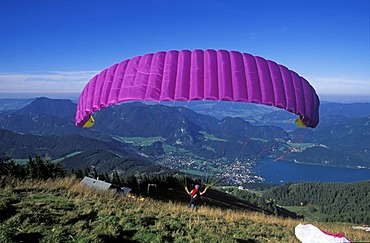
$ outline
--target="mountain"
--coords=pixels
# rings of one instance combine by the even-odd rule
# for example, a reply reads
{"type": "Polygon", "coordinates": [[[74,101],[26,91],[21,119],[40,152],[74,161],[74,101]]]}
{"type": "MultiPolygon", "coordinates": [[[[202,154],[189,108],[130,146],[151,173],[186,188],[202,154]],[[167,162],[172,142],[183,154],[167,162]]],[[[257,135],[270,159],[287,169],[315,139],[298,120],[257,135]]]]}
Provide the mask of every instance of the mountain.
{"type": "MultiPolygon", "coordinates": [[[[352,114],[349,104],[322,104],[324,114],[329,112],[334,113],[346,110],[340,114],[321,116],[319,125],[314,129],[295,129],[289,128],[293,123],[296,115],[273,107],[235,102],[214,102],[208,101],[186,102],[185,107],[178,106],[182,102],[171,102],[171,105],[153,104],[149,105],[141,102],[126,102],[122,104],[107,107],[94,114],[95,124],[91,129],[77,128],[74,123],[76,104],[68,100],[56,100],[45,98],[38,98],[17,110],[5,110],[0,113],[0,128],[17,133],[59,137],[61,145],[66,142],[60,137],[67,137],[72,141],[80,137],[98,140],[116,148],[122,148],[127,152],[143,157],[147,160],[170,168],[192,170],[204,173],[216,173],[227,170],[242,170],[234,175],[249,175],[251,171],[251,163],[267,156],[277,158],[284,154],[284,159],[304,163],[311,163],[337,166],[362,167],[370,168],[369,155],[368,117],[356,118],[358,114],[366,114],[367,103],[354,105],[352,114]],[[199,114],[194,110],[202,110],[211,114],[218,114],[218,118],[205,114],[199,114]],[[281,128],[270,124],[278,124],[281,128]],[[264,126],[256,126],[257,122],[264,126]],[[252,117],[248,122],[245,118],[252,117]]],[[[106,152],[111,153],[108,148],[95,147],[101,155],[106,152]]],[[[76,164],[77,158],[72,156],[68,160],[71,165],[76,164]]],[[[81,152],[78,160],[83,160],[82,156],[87,154],[81,152]]]]}
{"type": "MultiPolygon", "coordinates": [[[[222,119],[228,117],[236,117],[241,118],[256,126],[263,125],[272,125],[279,126],[285,128],[287,128],[280,123],[287,124],[285,123],[295,125],[294,122],[297,116],[284,110],[275,107],[251,103],[241,102],[217,101],[219,102],[211,101],[194,101],[190,102],[173,102],[168,105],[175,106],[183,106],[200,114],[210,115],[218,119],[222,119]],[[280,112],[279,119],[276,119],[276,114],[273,118],[269,116],[274,112],[280,112]]],[[[288,131],[296,127],[294,126],[288,126],[288,131]]]]}
{"type": "Polygon", "coordinates": [[[182,143],[191,143],[198,138],[196,138],[200,129],[198,126],[184,116],[183,115],[183,108],[173,108],[161,105],[151,106],[147,106],[138,102],[134,102],[116,106],[108,107],[95,114],[95,122],[94,129],[107,134],[111,134],[118,137],[142,137],[146,138],[151,137],[161,137],[165,138],[167,142],[172,143],[181,140],[182,143]]]}
{"type": "Polygon", "coordinates": [[[0,128],[0,154],[9,156],[15,159],[23,159],[37,155],[50,157],[52,159],[59,162],[65,166],[67,170],[90,168],[91,166],[95,166],[100,173],[116,171],[121,175],[130,175],[136,173],[164,173],[168,174],[172,171],[161,166],[155,165],[148,160],[138,155],[127,150],[120,144],[111,144],[95,139],[83,137],[79,135],[57,136],[43,136],[28,134],[21,135],[0,128]]]}
{"type": "Polygon", "coordinates": [[[221,129],[217,133],[221,138],[239,141],[248,138],[271,139],[276,139],[283,138],[288,134],[284,130],[278,127],[274,126],[256,126],[252,125],[244,120],[240,118],[235,118],[227,117],[223,119],[219,122],[221,129]]]}
{"type": "Polygon", "coordinates": [[[92,129],[85,129],[77,128],[74,123],[74,115],[77,105],[68,100],[56,100],[45,98],[38,98],[30,104],[16,111],[4,114],[0,114],[0,127],[9,130],[19,133],[28,133],[42,135],[58,135],[62,136],[70,134],[76,134],[89,137],[102,139],[108,142],[110,136],[117,137],[160,137],[165,138],[167,143],[174,144],[191,145],[200,141],[204,141],[205,138],[202,132],[213,134],[220,139],[237,140],[243,140],[249,137],[255,137],[263,139],[272,139],[280,136],[285,133],[280,129],[273,127],[256,127],[243,120],[237,118],[233,119],[228,118],[221,121],[211,116],[198,114],[188,109],[181,107],[172,107],[160,105],[149,106],[138,102],[127,103],[122,105],[108,107],[94,114],[96,123],[92,129]],[[232,130],[238,132],[228,132],[232,130]],[[104,134],[108,136],[104,138],[104,134]]]}
{"type": "Polygon", "coordinates": [[[65,136],[75,134],[82,135],[80,136],[93,138],[108,142],[114,142],[111,136],[107,135],[93,129],[82,129],[75,126],[74,121],[76,106],[77,105],[69,100],[53,99],[42,97],[34,100],[29,104],[15,111],[8,111],[0,113],[0,128],[22,134],[47,135],[65,136]]]}
{"type": "Polygon", "coordinates": [[[59,162],[64,165],[69,171],[73,170],[93,167],[100,173],[105,173],[103,172],[111,173],[115,170],[119,175],[130,176],[128,175],[149,174],[173,174],[174,171],[162,166],[156,165],[147,160],[146,159],[136,155],[118,154],[112,151],[102,150],[94,149],[96,150],[90,150],[79,153],[72,157],[68,157],[59,162]]]}
{"type": "Polygon", "coordinates": [[[370,103],[352,103],[348,104],[336,103],[324,103],[320,105],[320,116],[325,117],[323,116],[336,115],[342,115],[351,118],[358,118],[365,117],[370,115],[370,103]]]}
{"type": "Polygon", "coordinates": [[[351,167],[363,167],[370,168],[370,116],[359,118],[349,118],[342,115],[332,115],[322,118],[317,128],[308,130],[304,129],[298,129],[290,133],[291,139],[295,141],[299,140],[303,143],[311,143],[311,146],[299,153],[292,153],[284,159],[300,162],[316,164],[351,167]]]}
{"type": "Polygon", "coordinates": [[[181,101],[169,102],[165,102],[163,103],[169,106],[175,106],[180,107],[178,106],[186,107],[187,109],[195,111],[196,113],[210,115],[218,119],[221,119],[227,117],[239,117],[243,118],[255,116],[258,116],[269,113],[277,108],[269,106],[243,102],[218,101],[203,100],[201,101],[197,101],[185,102],[181,101]]]}
{"type": "Polygon", "coordinates": [[[0,127],[9,130],[20,133],[28,133],[41,135],[42,134],[70,134],[69,130],[73,127],[71,112],[76,109],[76,105],[67,100],[54,100],[46,98],[38,98],[26,106],[13,112],[0,113],[0,127]],[[63,112],[67,107],[70,109],[69,114],[63,113],[63,112]],[[59,116],[59,110],[60,108],[60,115],[59,116]]]}
{"type": "Polygon", "coordinates": [[[125,151],[122,146],[117,146],[95,139],[83,137],[79,135],[57,136],[42,136],[30,134],[18,134],[4,129],[0,129],[0,143],[1,145],[0,150],[1,154],[8,154],[17,159],[21,159],[28,158],[28,156],[33,156],[36,154],[43,156],[49,155],[52,159],[58,159],[73,153],[94,149],[109,150],[115,151],[118,153],[124,153],[125,151]]]}
{"type": "Polygon", "coordinates": [[[31,103],[34,99],[0,99],[0,112],[7,111],[11,111],[18,110],[22,108],[31,103]]]}
{"type": "Polygon", "coordinates": [[[72,100],[62,99],[51,99],[43,97],[40,97],[35,100],[28,105],[22,108],[17,111],[17,114],[28,114],[33,115],[31,114],[37,115],[41,113],[41,114],[45,114],[50,116],[62,118],[68,120],[73,120],[75,116],[76,104],[71,101],[72,100]]]}
{"type": "Polygon", "coordinates": [[[271,126],[257,127],[250,124],[244,120],[239,118],[227,118],[220,120],[208,115],[202,115],[183,107],[172,107],[160,105],[147,105],[137,102],[108,107],[96,113],[94,129],[105,134],[110,134],[117,139],[123,139],[127,137],[157,138],[157,141],[161,140],[164,144],[172,147],[175,149],[184,149],[204,159],[210,159],[224,156],[230,158],[250,156],[259,152],[269,145],[270,140],[277,139],[287,135],[281,128],[271,126]]]}
{"type": "MultiPolygon", "coordinates": [[[[183,105],[188,108],[202,114],[206,114],[211,115],[220,119],[227,117],[239,117],[244,119],[254,125],[273,125],[281,127],[287,130],[292,130],[296,128],[294,125],[294,121],[298,116],[294,114],[279,108],[242,102],[229,102],[223,101],[219,102],[205,101],[197,101],[199,102],[175,103],[176,104],[183,105]]],[[[370,115],[370,103],[352,103],[348,104],[338,103],[321,102],[319,110],[320,122],[323,117],[331,115],[340,115],[352,118],[358,118],[365,117],[370,115]]]]}
{"type": "MultiPolygon", "coordinates": [[[[282,129],[270,126],[256,127],[239,118],[227,118],[220,120],[207,115],[202,115],[183,107],[172,107],[160,105],[146,105],[139,102],[129,102],[121,105],[111,106],[101,110],[94,115],[96,121],[94,127],[90,129],[79,128],[75,126],[74,121],[75,104],[67,100],[54,100],[46,98],[38,98],[28,105],[18,110],[0,114],[0,127],[20,134],[30,134],[46,137],[53,136],[58,137],[61,147],[68,141],[73,141],[81,137],[99,140],[110,146],[122,147],[127,151],[154,163],[176,169],[190,169],[187,162],[191,162],[191,169],[202,173],[219,172],[225,170],[228,166],[232,169],[237,160],[246,160],[259,154],[272,144],[274,140],[287,135],[282,129]]],[[[66,160],[67,167],[72,168],[86,156],[90,158],[85,152],[92,152],[80,148],[70,153],[58,154],[53,149],[49,154],[53,159],[66,160]]],[[[95,147],[98,152],[93,156],[106,157],[106,152],[111,153],[107,147],[95,147]]],[[[28,158],[28,154],[40,153],[40,149],[23,151],[22,157],[28,158]]],[[[111,161],[104,160],[105,167],[112,167],[108,164],[117,163],[113,157],[111,161]]],[[[55,144],[55,139],[51,143],[46,138],[45,143],[55,144]]],[[[45,146],[44,151],[51,150],[49,146],[45,146]]],[[[242,168],[248,171],[251,165],[242,168]]],[[[21,138],[31,140],[28,136],[21,138]]],[[[88,161],[82,163],[90,166],[88,161]]],[[[18,139],[16,143],[23,144],[18,139]]]]}

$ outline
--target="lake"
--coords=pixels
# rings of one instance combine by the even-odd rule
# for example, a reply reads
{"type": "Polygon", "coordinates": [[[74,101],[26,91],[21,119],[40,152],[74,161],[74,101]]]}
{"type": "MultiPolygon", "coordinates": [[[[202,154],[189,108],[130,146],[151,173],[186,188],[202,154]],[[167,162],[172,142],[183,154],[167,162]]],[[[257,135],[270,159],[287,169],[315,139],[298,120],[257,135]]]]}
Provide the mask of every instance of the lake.
{"type": "Polygon", "coordinates": [[[318,181],[323,182],[353,182],[366,180],[370,180],[370,169],[355,169],[336,167],[324,166],[318,165],[298,164],[293,162],[281,160],[275,161],[272,159],[264,159],[266,160],[259,161],[254,168],[258,175],[264,178],[266,183],[273,183],[280,184],[290,182],[318,181]]]}

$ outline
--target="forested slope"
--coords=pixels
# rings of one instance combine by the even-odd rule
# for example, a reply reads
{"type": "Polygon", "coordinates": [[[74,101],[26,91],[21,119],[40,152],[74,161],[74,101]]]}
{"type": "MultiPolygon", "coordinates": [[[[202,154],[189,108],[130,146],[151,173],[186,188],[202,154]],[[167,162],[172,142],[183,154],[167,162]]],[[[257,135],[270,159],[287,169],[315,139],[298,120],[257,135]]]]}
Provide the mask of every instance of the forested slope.
{"type": "Polygon", "coordinates": [[[267,200],[273,199],[276,204],[287,206],[299,206],[302,202],[304,206],[309,204],[314,212],[316,210],[326,215],[322,220],[327,221],[337,221],[358,223],[369,224],[370,222],[370,181],[362,181],[364,182],[350,183],[333,183],[311,182],[295,184],[288,183],[278,187],[267,190],[263,193],[263,197],[267,200]]]}

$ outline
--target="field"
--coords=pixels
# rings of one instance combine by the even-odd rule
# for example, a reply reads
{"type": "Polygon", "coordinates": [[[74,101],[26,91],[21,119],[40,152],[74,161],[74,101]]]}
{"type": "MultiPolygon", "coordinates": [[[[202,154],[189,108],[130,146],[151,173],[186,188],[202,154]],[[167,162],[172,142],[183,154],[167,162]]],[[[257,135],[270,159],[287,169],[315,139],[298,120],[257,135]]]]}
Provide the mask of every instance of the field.
{"type": "MultiPolygon", "coordinates": [[[[309,210],[313,206],[285,206],[283,207],[290,211],[304,216],[306,220],[317,221],[322,221],[321,218],[321,217],[326,216],[318,212],[318,210],[313,212],[309,210]]],[[[317,209],[317,206],[316,207],[317,209]]]]}
{"type": "Polygon", "coordinates": [[[132,144],[136,146],[147,146],[153,144],[153,143],[158,141],[162,141],[163,138],[159,137],[150,137],[146,138],[140,137],[115,137],[113,138],[119,141],[132,144]]]}
{"type": "MultiPolygon", "coordinates": [[[[156,201],[152,199],[116,194],[112,191],[97,191],[80,185],[78,180],[70,178],[56,180],[44,181],[30,181],[21,182],[15,179],[1,182],[5,186],[0,191],[0,242],[17,242],[21,241],[32,242],[145,242],[299,242],[294,235],[294,227],[302,221],[274,217],[255,212],[224,210],[204,206],[197,212],[191,211],[186,204],[156,201]]],[[[370,236],[368,232],[351,229],[349,225],[337,223],[312,223],[325,231],[336,233],[341,232],[353,241],[370,242],[370,236]]],[[[311,223],[307,221],[303,223],[311,223]]]]}

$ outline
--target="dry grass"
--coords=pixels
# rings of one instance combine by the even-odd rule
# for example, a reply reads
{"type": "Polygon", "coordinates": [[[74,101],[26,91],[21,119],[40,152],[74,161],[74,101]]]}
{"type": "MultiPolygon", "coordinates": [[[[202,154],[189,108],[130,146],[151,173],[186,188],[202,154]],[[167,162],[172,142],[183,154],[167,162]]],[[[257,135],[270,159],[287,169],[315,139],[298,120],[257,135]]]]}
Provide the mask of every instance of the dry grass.
{"type": "Polygon", "coordinates": [[[6,200],[16,202],[10,208],[16,209],[13,215],[0,224],[0,242],[14,241],[14,237],[23,234],[38,233],[42,235],[41,242],[64,242],[68,241],[97,242],[103,242],[112,240],[144,242],[239,242],[243,240],[251,242],[298,242],[294,235],[294,227],[300,223],[311,223],[325,231],[333,233],[342,233],[354,241],[370,242],[370,233],[358,230],[353,230],[348,224],[311,222],[280,218],[255,212],[224,210],[218,208],[202,207],[196,212],[189,209],[187,205],[172,202],[166,203],[147,198],[143,201],[139,198],[126,196],[121,194],[117,195],[110,191],[99,191],[80,185],[74,177],[55,180],[41,181],[21,181],[13,179],[9,185],[0,191],[0,195],[6,200]]]}

